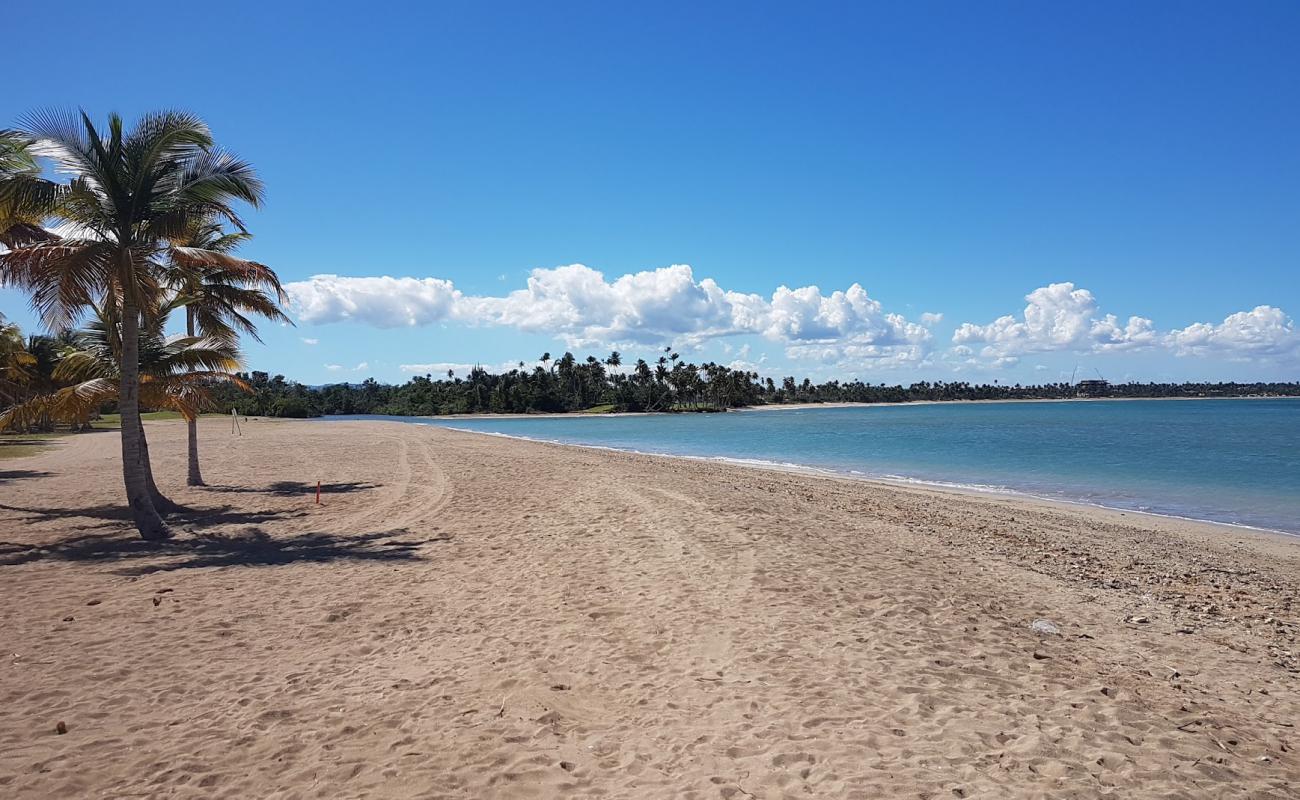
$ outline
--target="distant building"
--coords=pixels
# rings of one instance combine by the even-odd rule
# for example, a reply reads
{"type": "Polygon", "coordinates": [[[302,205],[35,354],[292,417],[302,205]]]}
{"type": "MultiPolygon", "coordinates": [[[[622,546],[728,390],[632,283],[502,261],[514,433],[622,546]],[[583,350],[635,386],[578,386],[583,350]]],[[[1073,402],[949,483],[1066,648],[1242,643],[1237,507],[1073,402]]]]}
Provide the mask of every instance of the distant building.
{"type": "Polygon", "coordinates": [[[1109,395],[1109,383],[1105,380],[1098,379],[1096,380],[1081,380],[1076,385],[1076,397],[1096,397],[1109,395]]]}

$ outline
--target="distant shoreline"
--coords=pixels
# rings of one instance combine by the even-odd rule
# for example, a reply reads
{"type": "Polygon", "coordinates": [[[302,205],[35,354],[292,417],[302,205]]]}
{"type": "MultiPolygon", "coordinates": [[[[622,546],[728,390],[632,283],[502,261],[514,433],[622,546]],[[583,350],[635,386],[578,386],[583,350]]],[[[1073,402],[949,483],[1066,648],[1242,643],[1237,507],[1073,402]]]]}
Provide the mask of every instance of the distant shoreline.
{"type": "MultiPolygon", "coordinates": [[[[1267,396],[1263,395],[1242,395],[1236,396],[1193,397],[1097,397],[1075,398],[1000,398],[972,400],[957,399],[949,400],[912,400],[893,402],[827,402],[787,403],[744,406],[711,413],[724,413],[853,408],[940,405],[1063,403],[1122,401],[1127,402],[1140,401],[1255,400],[1300,400],[1300,396],[1286,395],[1267,396]]],[[[318,419],[333,417],[378,416],[417,419],[496,419],[593,418],[663,416],[699,413],[704,412],[650,411],[591,413],[574,411],[568,412],[516,413],[482,413],[431,415],[324,415],[318,419]]]]}
{"type": "MultiPolygon", "coordinates": [[[[1090,397],[1068,398],[997,398],[973,400],[958,399],[948,400],[913,400],[894,402],[859,403],[849,402],[770,404],[737,408],[732,411],[763,411],[792,410],[802,408],[847,408],[877,406],[958,405],[984,404],[1063,403],[1122,401],[1126,402],[1139,401],[1255,400],[1300,400],[1300,396],[1288,395],[1243,395],[1237,396],[1189,397],[1090,397]]],[[[489,418],[495,415],[481,415],[489,418]]]]}

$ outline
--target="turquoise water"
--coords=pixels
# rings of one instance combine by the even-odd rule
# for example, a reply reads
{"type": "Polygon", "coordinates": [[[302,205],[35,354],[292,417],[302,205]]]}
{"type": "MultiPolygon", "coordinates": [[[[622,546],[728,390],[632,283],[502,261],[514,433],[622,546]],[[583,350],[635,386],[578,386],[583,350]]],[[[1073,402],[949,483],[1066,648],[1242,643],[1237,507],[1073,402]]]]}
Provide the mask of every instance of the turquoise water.
{"type": "Polygon", "coordinates": [[[1300,400],[1153,400],[909,405],[640,416],[476,419],[393,418],[410,422],[553,441],[655,453],[799,465],[866,477],[887,477],[970,487],[1300,533],[1300,400]]]}

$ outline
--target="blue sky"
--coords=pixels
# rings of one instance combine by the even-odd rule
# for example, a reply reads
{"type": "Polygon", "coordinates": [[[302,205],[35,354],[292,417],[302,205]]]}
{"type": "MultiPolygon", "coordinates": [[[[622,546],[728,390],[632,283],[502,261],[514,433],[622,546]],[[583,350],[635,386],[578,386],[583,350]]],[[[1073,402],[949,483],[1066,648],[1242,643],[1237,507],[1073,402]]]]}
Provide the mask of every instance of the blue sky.
{"type": "MultiPolygon", "coordinates": [[[[1043,381],[1079,372],[1121,379],[1300,379],[1300,115],[1300,3],[1120,3],[672,4],[370,4],[366,7],[227,2],[130,7],[131,32],[143,45],[124,45],[121,6],[73,3],[32,11],[4,46],[12,63],[38,66],[25,81],[8,80],[0,104],[0,126],[37,107],[82,106],[95,116],[180,106],[202,114],[221,143],[255,163],[270,188],[265,208],[248,216],[255,239],[243,253],[276,268],[293,291],[298,328],[266,328],[266,346],[248,345],[248,364],[310,383],[373,377],[386,381],[476,362],[491,366],[564,351],[645,355],[672,343],[689,358],[743,363],[775,376],[1043,381]]],[[[0,312],[33,326],[20,293],[0,289],[0,312]]]]}

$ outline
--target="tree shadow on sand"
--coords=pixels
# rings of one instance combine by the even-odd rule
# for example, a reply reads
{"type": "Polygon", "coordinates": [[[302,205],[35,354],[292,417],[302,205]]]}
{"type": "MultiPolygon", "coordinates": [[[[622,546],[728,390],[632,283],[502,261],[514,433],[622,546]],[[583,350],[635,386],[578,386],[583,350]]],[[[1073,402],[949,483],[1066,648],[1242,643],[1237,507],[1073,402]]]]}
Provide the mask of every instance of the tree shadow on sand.
{"type": "Polygon", "coordinates": [[[0,541],[0,566],[14,566],[49,559],[77,562],[121,562],[125,565],[115,571],[121,575],[134,575],[193,568],[239,566],[280,566],[298,563],[327,563],[346,560],[389,562],[422,560],[419,550],[423,545],[450,542],[450,535],[414,540],[406,530],[351,534],[306,533],[274,538],[258,528],[251,528],[238,535],[198,534],[180,535],[163,543],[151,543],[129,535],[87,534],[70,537],[53,544],[32,545],[0,541]]]}
{"type": "MultiPolygon", "coordinates": [[[[201,490],[222,493],[247,493],[266,494],[283,497],[289,497],[313,494],[317,491],[317,485],[313,483],[286,481],[276,481],[264,487],[223,486],[215,485],[203,487],[201,490]]],[[[320,484],[320,491],[324,494],[339,494],[378,488],[378,484],[363,482],[346,482],[338,483],[320,484]]]]}
{"type": "Polygon", "coordinates": [[[19,480],[37,478],[47,477],[53,474],[49,472],[36,470],[19,469],[17,470],[0,470],[0,485],[19,480]]]}
{"type": "Polygon", "coordinates": [[[49,522],[81,518],[80,533],[46,544],[0,541],[0,568],[49,559],[79,562],[124,562],[119,574],[135,575],[158,571],[225,566],[269,566],[340,561],[410,561],[422,559],[417,550],[425,544],[450,542],[451,535],[420,539],[405,529],[349,534],[313,532],[271,536],[256,525],[284,518],[305,515],[302,511],[238,511],[229,506],[194,511],[167,519],[177,532],[176,537],[160,543],[142,541],[129,526],[129,510],[119,505],[103,505],[79,508],[33,509],[0,504],[0,509],[24,514],[23,522],[49,522]],[[236,533],[203,530],[216,525],[247,526],[236,533]],[[85,520],[102,520],[97,524],[85,524],[85,520]]]}
{"type": "MultiPolygon", "coordinates": [[[[241,511],[227,505],[211,508],[178,507],[182,511],[168,516],[167,520],[172,526],[187,529],[202,529],[218,525],[237,524],[259,524],[288,517],[303,516],[308,512],[287,510],[277,511],[241,511]]],[[[102,520],[104,524],[92,525],[78,524],[78,528],[97,528],[110,527],[131,521],[130,511],[125,505],[116,503],[76,508],[31,508],[0,504],[0,510],[15,512],[24,516],[19,519],[25,523],[37,523],[76,519],[102,520]]]]}

